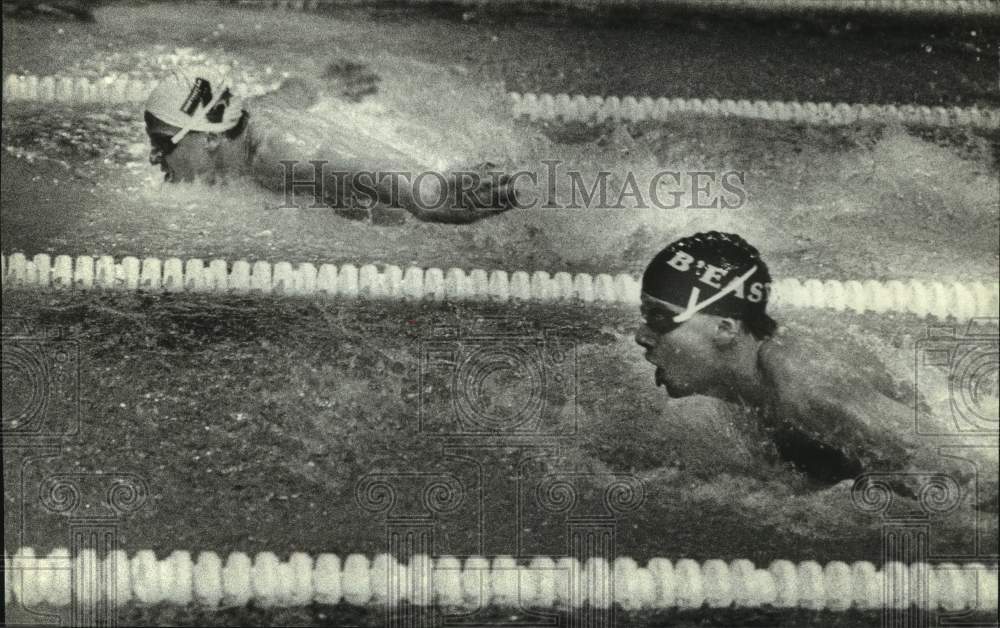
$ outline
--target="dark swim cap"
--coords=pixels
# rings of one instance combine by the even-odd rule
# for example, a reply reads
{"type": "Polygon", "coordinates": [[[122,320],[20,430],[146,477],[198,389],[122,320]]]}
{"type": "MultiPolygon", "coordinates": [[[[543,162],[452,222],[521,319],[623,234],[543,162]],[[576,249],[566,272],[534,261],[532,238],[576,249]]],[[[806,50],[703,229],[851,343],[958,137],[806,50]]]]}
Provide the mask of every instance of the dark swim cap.
{"type": "Polygon", "coordinates": [[[771,277],[757,250],[738,235],[713,231],[693,235],[673,242],[657,254],[646,268],[642,278],[642,293],[644,298],[663,304],[669,304],[682,311],[674,317],[674,323],[682,323],[698,312],[746,320],[764,316],[770,291],[771,277]]]}

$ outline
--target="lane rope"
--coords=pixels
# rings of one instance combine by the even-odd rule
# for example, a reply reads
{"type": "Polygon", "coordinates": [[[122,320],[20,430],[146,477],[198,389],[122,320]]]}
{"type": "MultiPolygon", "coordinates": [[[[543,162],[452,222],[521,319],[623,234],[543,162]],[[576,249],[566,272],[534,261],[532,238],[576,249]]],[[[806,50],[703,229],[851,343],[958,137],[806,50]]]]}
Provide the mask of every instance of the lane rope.
{"type": "MultiPolygon", "coordinates": [[[[474,270],[409,267],[346,264],[342,265],[279,262],[214,260],[144,257],[79,256],[38,254],[28,259],[22,252],[0,257],[3,289],[99,290],[228,294],[261,294],[290,297],[357,298],[405,300],[518,302],[638,305],[640,301],[639,280],[628,273],[600,274],[534,271],[474,270]]],[[[778,307],[823,308],[860,313],[906,313],[943,320],[950,317],[959,321],[1000,316],[1000,282],[948,282],[912,280],[828,280],[785,278],[771,284],[771,303],[778,307]]]]}
{"type": "MultiPolygon", "coordinates": [[[[992,130],[1000,128],[1000,109],[978,107],[857,104],[845,103],[683,98],[616,96],[603,97],[582,95],[517,93],[508,94],[509,108],[514,117],[526,117],[532,121],[601,122],[606,120],[639,121],[666,121],[681,115],[696,115],[712,117],[732,117],[820,125],[840,126],[866,122],[896,123],[917,126],[974,128],[992,130]]],[[[123,104],[144,102],[158,81],[112,76],[98,79],[10,74],[3,80],[3,100],[7,102],[50,102],[70,104],[123,104]]],[[[241,83],[234,85],[235,92],[248,97],[258,96],[273,90],[273,85],[241,83]]]]}
{"type": "MultiPolygon", "coordinates": [[[[751,11],[765,13],[823,12],[828,13],[865,13],[918,16],[987,17],[1000,15],[1000,7],[992,0],[643,0],[546,0],[537,4],[591,9],[654,7],[670,7],[694,9],[725,9],[751,11]]],[[[345,6],[371,4],[361,0],[240,0],[237,5],[300,11],[311,11],[330,6],[345,6]]],[[[483,0],[453,0],[460,6],[478,7],[484,4],[483,0]]],[[[429,4],[434,0],[405,0],[397,4],[410,5],[429,4]]]]}
{"type": "Polygon", "coordinates": [[[942,564],[888,562],[879,570],[870,562],[773,561],[765,570],[744,559],[696,561],[653,558],[642,568],[633,558],[619,557],[612,563],[598,556],[587,559],[535,557],[526,562],[509,556],[460,558],[417,555],[402,565],[391,554],[368,556],[294,553],[284,562],[273,552],[260,552],[254,558],[237,551],[224,559],[214,552],[200,552],[195,560],[189,551],[174,551],[161,561],[152,550],[140,550],[130,559],[124,550],[115,550],[102,559],[90,548],[72,556],[67,548],[56,548],[47,556],[36,555],[32,548],[21,548],[12,556],[4,555],[6,605],[15,600],[26,607],[110,604],[114,606],[168,604],[210,607],[245,605],[250,602],[266,607],[286,607],[344,602],[358,606],[393,606],[405,600],[418,606],[477,607],[490,604],[501,607],[581,608],[584,604],[603,609],[617,602],[626,610],[683,608],[770,607],[822,610],[906,608],[989,611],[997,610],[997,566],[980,563],[942,564]]]}
{"type": "Polygon", "coordinates": [[[602,122],[606,120],[641,121],[660,121],[672,119],[680,115],[697,115],[711,117],[730,117],[821,125],[841,126],[865,122],[895,123],[918,126],[979,128],[992,130],[1000,128],[1000,109],[993,108],[863,104],[766,101],[762,100],[705,99],[599,96],[557,94],[509,93],[508,98],[511,112],[516,117],[526,117],[533,121],[602,122]]]}
{"type": "MultiPolygon", "coordinates": [[[[86,77],[20,75],[10,74],[3,79],[3,102],[37,102],[75,104],[123,104],[144,102],[159,81],[155,79],[143,79],[124,76],[108,76],[92,80],[86,77]]],[[[245,97],[259,96],[273,90],[273,86],[242,82],[233,84],[233,92],[245,97]]]]}

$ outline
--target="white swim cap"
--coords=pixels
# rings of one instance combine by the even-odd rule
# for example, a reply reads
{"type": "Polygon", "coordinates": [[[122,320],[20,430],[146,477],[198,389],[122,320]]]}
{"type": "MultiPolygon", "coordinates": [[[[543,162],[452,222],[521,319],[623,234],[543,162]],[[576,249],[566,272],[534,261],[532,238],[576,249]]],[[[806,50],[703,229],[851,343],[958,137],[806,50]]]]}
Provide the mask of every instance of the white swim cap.
{"type": "Polygon", "coordinates": [[[150,94],[145,105],[145,110],[161,121],[182,129],[170,139],[176,144],[190,131],[221,133],[236,127],[243,115],[242,100],[231,92],[228,78],[223,74],[209,70],[199,71],[177,71],[161,81],[150,94]]]}

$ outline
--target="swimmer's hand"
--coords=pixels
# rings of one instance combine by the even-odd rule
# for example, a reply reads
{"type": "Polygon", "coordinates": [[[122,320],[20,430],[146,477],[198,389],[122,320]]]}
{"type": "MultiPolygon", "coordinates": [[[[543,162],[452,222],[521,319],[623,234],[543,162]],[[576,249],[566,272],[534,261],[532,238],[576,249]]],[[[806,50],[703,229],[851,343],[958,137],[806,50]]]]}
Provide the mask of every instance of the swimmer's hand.
{"type": "Polygon", "coordinates": [[[431,191],[423,190],[419,199],[413,199],[405,208],[418,219],[427,222],[435,222],[453,224],[469,224],[507,211],[519,205],[511,176],[491,170],[496,166],[488,163],[483,164],[472,170],[455,172],[445,179],[447,188],[443,190],[437,188],[431,191]]]}
{"type": "Polygon", "coordinates": [[[297,77],[289,77],[282,81],[279,87],[274,91],[247,99],[252,104],[247,108],[256,119],[254,125],[259,125],[264,112],[283,120],[289,118],[300,115],[302,111],[314,105],[322,95],[321,85],[318,81],[297,77]]]}
{"type": "Polygon", "coordinates": [[[321,94],[320,86],[315,83],[317,82],[297,77],[291,77],[283,81],[276,95],[279,96],[283,105],[296,109],[305,109],[313,105],[319,98],[321,94]]]}
{"type": "Polygon", "coordinates": [[[380,77],[372,71],[364,64],[348,60],[338,60],[328,65],[321,77],[324,83],[324,92],[328,95],[334,96],[352,102],[359,102],[366,97],[377,93],[380,77]]]}

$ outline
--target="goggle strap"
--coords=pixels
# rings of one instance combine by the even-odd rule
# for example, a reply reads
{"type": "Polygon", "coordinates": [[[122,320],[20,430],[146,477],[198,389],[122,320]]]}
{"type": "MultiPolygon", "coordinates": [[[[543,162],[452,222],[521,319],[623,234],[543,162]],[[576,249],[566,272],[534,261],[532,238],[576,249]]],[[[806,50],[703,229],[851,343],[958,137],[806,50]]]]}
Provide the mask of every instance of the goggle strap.
{"type": "Polygon", "coordinates": [[[171,142],[176,145],[190,132],[191,128],[183,128],[171,137],[171,142]]]}
{"type": "Polygon", "coordinates": [[[671,310],[672,318],[679,316],[683,312],[685,308],[653,296],[644,291],[641,293],[644,298],[657,304],[666,307],[667,309],[674,308],[682,311],[680,312],[675,312],[671,310]]]}

